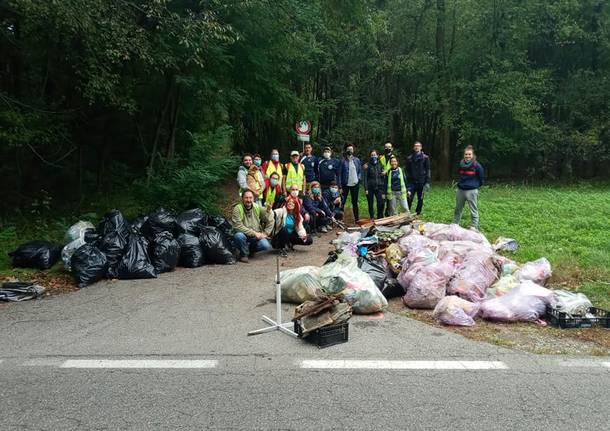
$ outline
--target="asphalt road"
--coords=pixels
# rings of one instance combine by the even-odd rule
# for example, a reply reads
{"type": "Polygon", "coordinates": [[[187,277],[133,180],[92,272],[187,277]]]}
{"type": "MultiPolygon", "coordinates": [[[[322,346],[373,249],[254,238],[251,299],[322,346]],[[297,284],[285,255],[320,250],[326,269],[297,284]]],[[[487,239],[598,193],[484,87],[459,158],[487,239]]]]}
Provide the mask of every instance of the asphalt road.
{"type": "MultiPolygon", "coordinates": [[[[322,350],[279,333],[247,337],[247,331],[265,326],[259,316],[274,313],[273,255],[265,255],[247,264],[227,267],[213,266],[177,271],[154,280],[103,282],[75,293],[0,307],[0,400],[0,430],[245,429],[479,429],[610,430],[610,357],[574,358],[531,355],[481,343],[388,312],[380,321],[357,316],[350,325],[350,342],[322,350]]],[[[284,267],[323,263],[327,248],[320,239],[312,250],[291,255],[284,267]]],[[[284,305],[287,314],[293,306],[284,305]]]]}

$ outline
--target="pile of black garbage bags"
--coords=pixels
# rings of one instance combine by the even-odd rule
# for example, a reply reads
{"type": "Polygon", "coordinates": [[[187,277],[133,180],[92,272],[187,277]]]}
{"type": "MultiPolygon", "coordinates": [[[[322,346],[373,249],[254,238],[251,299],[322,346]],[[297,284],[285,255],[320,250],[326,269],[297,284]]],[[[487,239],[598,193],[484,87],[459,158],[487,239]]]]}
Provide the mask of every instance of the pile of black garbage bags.
{"type": "Polygon", "coordinates": [[[67,270],[71,271],[79,287],[85,287],[103,278],[134,279],[156,278],[160,273],[171,271],[178,266],[192,268],[208,264],[235,264],[237,251],[233,242],[230,223],[223,217],[209,215],[199,208],[191,209],[176,216],[162,207],[145,216],[140,216],[130,222],[116,209],[107,213],[96,228],[91,223],[79,221],[66,232],[66,246],[46,241],[33,241],[22,245],[11,254],[14,266],[48,269],[61,258],[67,270]]]}

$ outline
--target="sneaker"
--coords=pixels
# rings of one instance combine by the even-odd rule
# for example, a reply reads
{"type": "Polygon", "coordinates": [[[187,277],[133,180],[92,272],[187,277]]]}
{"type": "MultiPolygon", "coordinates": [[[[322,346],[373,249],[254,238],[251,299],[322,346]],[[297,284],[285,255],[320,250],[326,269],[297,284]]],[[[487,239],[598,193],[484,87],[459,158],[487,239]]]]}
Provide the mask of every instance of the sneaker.
{"type": "Polygon", "coordinates": [[[288,256],[288,253],[286,249],[287,248],[282,248],[280,251],[280,257],[285,258],[289,257],[288,256]]]}
{"type": "Polygon", "coordinates": [[[249,259],[248,256],[242,256],[239,258],[239,262],[245,263],[249,263],[249,259]]]}
{"type": "Polygon", "coordinates": [[[323,233],[328,233],[328,228],[325,226],[324,226],[320,228],[320,231],[323,233]]]}

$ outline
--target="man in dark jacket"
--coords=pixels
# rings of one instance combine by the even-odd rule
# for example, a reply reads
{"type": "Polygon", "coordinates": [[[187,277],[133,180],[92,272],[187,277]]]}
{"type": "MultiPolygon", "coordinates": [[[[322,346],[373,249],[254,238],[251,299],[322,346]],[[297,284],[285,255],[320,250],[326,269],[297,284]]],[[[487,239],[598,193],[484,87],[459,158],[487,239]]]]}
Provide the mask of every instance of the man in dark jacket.
{"type": "Polygon", "coordinates": [[[339,160],[332,158],[332,152],[331,148],[327,146],[323,150],[323,158],[319,159],[318,166],[319,181],[321,185],[323,191],[327,190],[330,186],[331,182],[339,182],[339,178],[338,176],[339,172],[340,164],[339,160]]]}
{"type": "Polygon", "coordinates": [[[318,181],[318,166],[319,160],[317,156],[313,155],[313,148],[311,143],[308,142],[304,144],[304,153],[301,159],[300,163],[303,164],[305,171],[305,175],[307,186],[308,188],[311,182],[318,181]]]}
{"type": "Polygon", "coordinates": [[[342,199],[337,182],[332,180],[328,189],[323,192],[323,197],[334,218],[337,220],[343,220],[342,199]]]}
{"type": "Polygon", "coordinates": [[[368,163],[364,165],[362,178],[363,180],[363,184],[367,198],[369,215],[372,220],[375,216],[374,207],[374,203],[376,200],[377,208],[377,218],[382,218],[384,213],[384,192],[385,176],[381,173],[385,170],[379,161],[377,150],[372,150],[370,154],[370,158],[368,163]]]}
{"type": "Polygon", "coordinates": [[[410,193],[408,200],[409,209],[410,211],[416,193],[417,195],[416,215],[421,214],[423,203],[423,194],[429,190],[431,178],[430,163],[429,156],[422,151],[422,145],[420,142],[416,141],[413,148],[413,153],[408,157],[406,162],[407,186],[410,193]]]}
{"type": "Polygon", "coordinates": [[[343,199],[342,204],[344,210],[348,195],[351,197],[352,208],[355,222],[358,223],[359,219],[358,194],[361,176],[361,162],[354,154],[354,144],[345,144],[344,157],[340,163],[339,176],[343,199]]]}

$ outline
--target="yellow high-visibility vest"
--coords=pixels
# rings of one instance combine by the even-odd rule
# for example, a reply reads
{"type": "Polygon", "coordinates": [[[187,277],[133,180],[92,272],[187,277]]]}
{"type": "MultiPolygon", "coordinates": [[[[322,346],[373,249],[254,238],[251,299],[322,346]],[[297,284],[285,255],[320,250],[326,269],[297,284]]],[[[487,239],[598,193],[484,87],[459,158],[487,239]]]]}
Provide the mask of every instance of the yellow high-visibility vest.
{"type": "Polygon", "coordinates": [[[383,155],[379,157],[379,162],[386,173],[391,169],[391,162],[390,164],[391,157],[387,161],[385,155],[383,155]]]}
{"type": "Polygon", "coordinates": [[[270,185],[266,190],[265,193],[265,204],[269,204],[273,205],[275,201],[276,195],[276,187],[270,185]]]}
{"type": "MultiPolygon", "coordinates": [[[[400,190],[403,197],[405,200],[407,197],[407,189],[402,169],[399,166],[397,169],[399,174],[399,178],[401,190],[400,190]]],[[[387,194],[386,194],[388,198],[391,198],[393,192],[392,189],[392,171],[390,170],[387,175],[388,186],[387,187],[387,194]]]]}
{"type": "Polygon", "coordinates": [[[287,163],[286,166],[287,173],[286,176],[286,190],[288,191],[292,185],[297,185],[299,191],[303,191],[304,175],[304,166],[299,163],[297,171],[291,163],[287,163]]]}
{"type": "Polygon", "coordinates": [[[274,162],[270,159],[267,163],[266,171],[265,172],[265,177],[270,178],[273,173],[277,173],[279,175],[280,183],[283,176],[283,172],[281,163],[277,162],[277,167],[274,162]]]}

